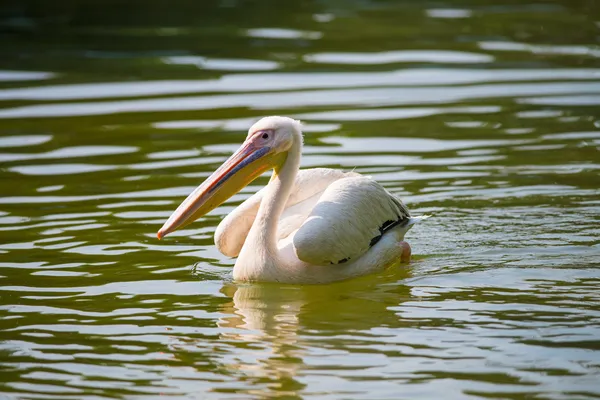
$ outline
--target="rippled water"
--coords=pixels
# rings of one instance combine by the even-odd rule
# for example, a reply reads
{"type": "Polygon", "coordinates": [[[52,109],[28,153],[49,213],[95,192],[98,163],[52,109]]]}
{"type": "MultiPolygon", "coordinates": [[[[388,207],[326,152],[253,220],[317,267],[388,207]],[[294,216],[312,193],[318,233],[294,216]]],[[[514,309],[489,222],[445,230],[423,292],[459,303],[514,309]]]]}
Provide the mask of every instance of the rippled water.
{"type": "Polygon", "coordinates": [[[600,10],[595,2],[564,2],[424,2],[334,1],[249,4],[235,1],[174,6],[167,10],[153,1],[135,7],[92,2],[46,10],[32,1],[4,3],[0,8],[0,149],[0,397],[26,399],[187,398],[444,399],[591,399],[600,397],[600,47],[600,10]],[[159,243],[154,234],[178,203],[238,146],[250,124],[262,116],[276,114],[297,117],[306,123],[304,167],[335,167],[371,175],[404,200],[415,213],[434,215],[407,235],[415,256],[411,266],[333,285],[305,286],[233,283],[230,276],[233,261],[217,253],[211,238],[220,219],[269,178],[262,178],[197,223],[159,243]]]}

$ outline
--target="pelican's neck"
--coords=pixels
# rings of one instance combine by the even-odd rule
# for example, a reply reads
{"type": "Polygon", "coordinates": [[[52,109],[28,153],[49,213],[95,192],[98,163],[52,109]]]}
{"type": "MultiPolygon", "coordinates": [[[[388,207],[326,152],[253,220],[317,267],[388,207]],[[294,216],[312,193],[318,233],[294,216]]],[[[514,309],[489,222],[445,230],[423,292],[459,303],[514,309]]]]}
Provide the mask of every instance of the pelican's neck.
{"type": "Polygon", "coordinates": [[[294,185],[299,168],[301,156],[301,136],[288,151],[286,159],[280,167],[275,169],[269,183],[265,188],[263,197],[255,220],[250,231],[238,260],[245,261],[253,257],[257,263],[256,267],[265,267],[269,264],[279,263],[279,252],[277,244],[277,235],[278,223],[294,185]]]}
{"type": "Polygon", "coordinates": [[[286,159],[280,167],[275,169],[269,182],[265,189],[264,195],[259,208],[255,222],[251,230],[249,238],[252,238],[252,234],[259,234],[258,241],[249,243],[254,243],[266,249],[269,255],[275,256],[277,253],[277,232],[279,219],[285,208],[287,201],[294,186],[296,176],[299,169],[301,154],[301,145],[294,145],[288,152],[286,159]]]}

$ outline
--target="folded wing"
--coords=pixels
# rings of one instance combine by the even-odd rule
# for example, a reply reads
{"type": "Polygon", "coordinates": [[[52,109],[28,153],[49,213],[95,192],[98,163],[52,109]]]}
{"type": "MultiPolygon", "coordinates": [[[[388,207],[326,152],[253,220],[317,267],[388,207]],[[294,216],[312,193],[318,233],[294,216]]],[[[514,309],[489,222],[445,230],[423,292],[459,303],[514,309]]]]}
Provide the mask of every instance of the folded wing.
{"type": "Polygon", "coordinates": [[[380,185],[372,179],[358,175],[337,180],[327,186],[305,220],[293,236],[293,244],[298,258],[310,264],[321,265],[341,264],[358,258],[377,242],[386,231],[400,225],[410,227],[410,214],[401,201],[390,194],[380,185]]]}

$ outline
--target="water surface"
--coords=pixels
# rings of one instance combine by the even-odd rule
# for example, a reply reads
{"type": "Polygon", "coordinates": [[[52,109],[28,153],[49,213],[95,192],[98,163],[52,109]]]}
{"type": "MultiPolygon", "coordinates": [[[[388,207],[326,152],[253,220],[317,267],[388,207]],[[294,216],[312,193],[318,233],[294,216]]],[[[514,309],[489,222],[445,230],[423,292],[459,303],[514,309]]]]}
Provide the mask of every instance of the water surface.
{"type": "Polygon", "coordinates": [[[90,2],[50,9],[32,1],[6,3],[0,9],[0,339],[0,397],[26,399],[281,398],[334,399],[595,399],[600,397],[600,67],[600,10],[595,2],[564,2],[405,2],[379,1],[259,3],[221,2],[178,3],[165,10],[159,2],[130,5],[90,2]],[[210,214],[159,243],[154,234],[182,199],[237,148],[249,126],[260,117],[275,114],[303,119],[306,128],[303,167],[336,167],[372,176],[405,201],[414,213],[434,215],[407,235],[415,256],[410,266],[336,284],[320,286],[237,284],[230,279],[233,261],[216,252],[212,237],[220,219],[269,180],[264,176],[210,214]]]}

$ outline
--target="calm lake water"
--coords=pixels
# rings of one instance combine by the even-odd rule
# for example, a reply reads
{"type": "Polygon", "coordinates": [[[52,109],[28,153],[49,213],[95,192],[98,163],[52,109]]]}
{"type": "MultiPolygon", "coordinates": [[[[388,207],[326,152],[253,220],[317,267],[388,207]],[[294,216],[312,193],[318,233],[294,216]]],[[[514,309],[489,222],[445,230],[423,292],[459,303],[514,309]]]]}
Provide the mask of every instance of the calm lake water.
{"type": "Polygon", "coordinates": [[[238,399],[279,397],[293,399],[600,399],[600,3],[592,1],[403,1],[205,2],[41,2],[8,0],[0,9],[0,399],[238,399]],[[236,148],[253,122],[265,115],[288,115],[306,122],[304,167],[334,167],[371,175],[406,202],[414,214],[434,215],[407,234],[415,256],[410,266],[338,284],[319,286],[237,284],[230,279],[234,260],[221,256],[213,245],[213,234],[219,220],[269,179],[265,176],[195,224],[159,242],[154,235],[179,202],[236,148]]]}

